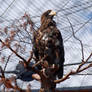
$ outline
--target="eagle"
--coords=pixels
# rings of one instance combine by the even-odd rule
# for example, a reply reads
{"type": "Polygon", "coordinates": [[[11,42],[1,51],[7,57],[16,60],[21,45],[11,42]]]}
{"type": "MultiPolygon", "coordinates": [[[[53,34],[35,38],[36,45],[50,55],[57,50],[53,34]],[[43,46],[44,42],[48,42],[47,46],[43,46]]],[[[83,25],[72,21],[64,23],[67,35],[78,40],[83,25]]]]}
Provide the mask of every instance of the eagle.
{"type": "MultiPolygon", "coordinates": [[[[43,58],[43,62],[46,61],[47,61],[48,65],[50,66],[54,65],[58,66],[58,68],[56,72],[53,74],[59,78],[59,79],[63,77],[63,69],[64,59],[65,61],[64,56],[64,49],[62,36],[56,25],[56,23],[53,18],[54,18],[54,17],[56,14],[56,12],[52,10],[48,10],[42,14],[41,19],[41,25],[38,29],[38,30],[34,32],[33,37],[33,49],[34,55],[36,59],[36,63],[37,62],[43,58]]],[[[39,65],[39,69],[43,68],[41,67],[43,66],[39,65]]]]}

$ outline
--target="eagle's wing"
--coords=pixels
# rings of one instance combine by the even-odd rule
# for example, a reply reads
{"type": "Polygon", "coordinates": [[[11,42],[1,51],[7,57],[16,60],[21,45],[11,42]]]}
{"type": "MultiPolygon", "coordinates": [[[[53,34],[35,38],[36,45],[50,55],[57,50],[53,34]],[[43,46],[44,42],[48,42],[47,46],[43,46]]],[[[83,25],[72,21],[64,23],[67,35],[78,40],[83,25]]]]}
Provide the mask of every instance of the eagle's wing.
{"type": "Polygon", "coordinates": [[[60,78],[63,76],[63,70],[64,56],[64,51],[63,40],[60,32],[57,28],[56,26],[51,26],[51,25],[49,26],[45,29],[42,31],[40,29],[38,30],[34,39],[34,44],[35,42],[34,47],[34,53],[37,59],[40,60],[38,59],[45,57],[43,56],[48,56],[44,59],[48,62],[49,65],[53,65],[54,64],[58,66],[59,66],[59,70],[54,74],[59,76],[57,77],[60,78]]]}

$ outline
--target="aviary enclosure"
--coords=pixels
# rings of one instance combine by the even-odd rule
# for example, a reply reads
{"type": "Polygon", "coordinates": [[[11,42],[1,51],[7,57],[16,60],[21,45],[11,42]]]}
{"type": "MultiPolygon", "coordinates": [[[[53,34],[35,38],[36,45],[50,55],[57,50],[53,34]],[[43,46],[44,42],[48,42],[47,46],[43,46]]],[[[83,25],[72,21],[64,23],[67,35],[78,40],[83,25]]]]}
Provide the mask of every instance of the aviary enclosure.
{"type": "Polygon", "coordinates": [[[13,0],[0,0],[0,91],[5,92],[32,92],[34,88],[35,89],[39,89],[39,92],[58,92],[60,87],[62,92],[63,87],[84,86],[92,86],[91,78],[92,74],[91,72],[92,62],[92,30],[91,26],[92,22],[92,1],[86,0],[64,0],[66,1],[60,0],[33,0],[19,0],[21,1],[13,0]],[[46,13],[44,18],[40,17],[48,10],[51,12],[47,13],[46,13]],[[62,46],[64,48],[64,52],[62,48],[62,46]],[[63,56],[64,58],[66,60],[63,60],[63,56]]]}

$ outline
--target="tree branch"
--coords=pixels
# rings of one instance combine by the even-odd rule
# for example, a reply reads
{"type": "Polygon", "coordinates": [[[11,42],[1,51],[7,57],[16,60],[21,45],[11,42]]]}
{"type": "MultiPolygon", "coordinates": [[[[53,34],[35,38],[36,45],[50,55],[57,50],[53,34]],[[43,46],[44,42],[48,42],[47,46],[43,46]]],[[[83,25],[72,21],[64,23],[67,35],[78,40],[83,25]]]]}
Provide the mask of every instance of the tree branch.
{"type": "Polygon", "coordinates": [[[0,42],[13,52],[15,55],[21,59],[26,63],[26,60],[22,57],[14,50],[7,44],[0,39],[0,42]]]}
{"type": "MultiPolygon", "coordinates": [[[[88,64],[87,66],[81,69],[78,69],[79,67],[77,69],[76,71],[71,71],[69,73],[65,75],[66,76],[60,79],[57,80],[54,80],[55,83],[59,83],[69,78],[70,75],[73,75],[79,73],[89,68],[92,67],[92,63],[88,64]]],[[[81,65],[84,65],[89,60],[89,58],[91,58],[92,55],[92,52],[86,60],[84,64],[81,65]]],[[[79,66],[80,66],[80,65],[79,66]]]]}

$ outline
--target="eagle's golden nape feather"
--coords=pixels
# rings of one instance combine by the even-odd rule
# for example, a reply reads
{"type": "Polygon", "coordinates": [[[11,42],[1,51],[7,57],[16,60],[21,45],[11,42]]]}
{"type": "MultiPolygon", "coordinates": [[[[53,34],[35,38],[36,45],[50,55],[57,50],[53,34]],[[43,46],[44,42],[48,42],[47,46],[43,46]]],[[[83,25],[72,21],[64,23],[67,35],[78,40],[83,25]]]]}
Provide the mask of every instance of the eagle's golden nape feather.
{"type": "MultiPolygon", "coordinates": [[[[58,69],[53,75],[54,76],[58,76],[58,78],[61,78],[63,75],[63,71],[64,55],[64,49],[62,36],[59,30],[57,29],[55,21],[54,22],[53,18],[56,14],[57,13],[51,10],[50,10],[46,11],[46,12],[42,14],[41,19],[41,25],[37,32],[36,37],[34,34],[34,38],[33,45],[34,43],[33,51],[34,49],[34,54],[38,61],[42,58],[44,58],[43,62],[45,61],[47,62],[49,67],[53,67],[53,65],[57,67],[58,66],[57,70],[58,69]],[[43,57],[46,56],[45,58],[43,57]]],[[[46,68],[46,74],[47,74],[51,71],[53,70],[50,68],[46,68]]],[[[37,66],[40,68],[38,69],[41,69],[41,65],[37,66]]]]}

